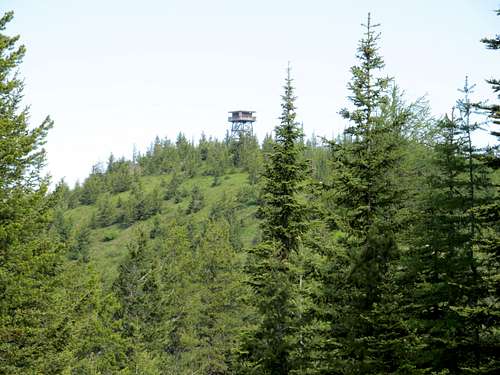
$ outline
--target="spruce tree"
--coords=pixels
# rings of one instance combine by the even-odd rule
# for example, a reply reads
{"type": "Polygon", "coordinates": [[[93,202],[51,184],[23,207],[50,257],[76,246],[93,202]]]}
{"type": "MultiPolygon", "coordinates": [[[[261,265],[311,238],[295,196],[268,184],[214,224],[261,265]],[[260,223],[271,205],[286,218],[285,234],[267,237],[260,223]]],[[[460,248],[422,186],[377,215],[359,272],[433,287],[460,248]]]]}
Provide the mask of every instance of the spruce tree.
{"type": "MultiPolygon", "coordinates": [[[[493,123],[500,126],[500,104],[496,103],[489,105],[480,105],[478,106],[489,111],[493,123]]],[[[480,41],[485,44],[487,49],[496,50],[500,50],[500,35],[496,35],[495,37],[491,38],[484,38],[480,41]]],[[[498,99],[500,99],[500,79],[496,78],[491,78],[486,81],[492,86],[493,91],[498,94],[498,99]]],[[[492,134],[500,138],[500,132],[496,130],[492,130],[492,134]]],[[[499,17],[500,15],[500,8],[496,12],[499,17]]]]}
{"type": "Polygon", "coordinates": [[[96,202],[96,210],[92,219],[91,225],[95,228],[100,228],[110,226],[116,222],[117,214],[115,205],[112,199],[111,194],[105,193],[100,195],[96,202]]]}
{"type": "Polygon", "coordinates": [[[332,220],[343,235],[338,238],[343,255],[332,259],[332,263],[343,262],[342,257],[348,256],[349,269],[343,278],[334,277],[335,285],[326,284],[327,288],[338,288],[338,296],[331,296],[338,306],[332,306],[331,316],[335,334],[330,338],[338,343],[337,349],[331,359],[332,371],[352,373],[368,373],[388,371],[392,359],[390,352],[383,356],[380,347],[385,345],[386,328],[380,319],[378,306],[382,303],[389,275],[390,266],[398,257],[397,235],[399,226],[398,215],[404,195],[399,186],[397,179],[399,175],[402,157],[402,142],[401,131],[408,115],[405,111],[395,116],[387,116],[387,109],[390,101],[388,88],[392,80],[379,74],[385,63],[378,50],[379,35],[369,13],[364,35],[359,44],[357,54],[359,64],[351,68],[352,80],[347,86],[351,93],[349,98],[354,106],[353,110],[342,109],[341,114],[350,122],[340,142],[331,142],[333,157],[333,171],[329,205],[332,211],[332,220]]]}
{"type": "Polygon", "coordinates": [[[13,12],[7,12],[0,19],[0,247],[0,374],[59,373],[65,365],[65,359],[62,354],[68,334],[66,328],[68,323],[61,314],[62,302],[58,295],[61,284],[62,247],[55,236],[49,232],[50,218],[50,201],[47,196],[48,179],[41,175],[45,160],[43,145],[48,131],[53,123],[48,117],[39,126],[31,127],[27,123],[29,116],[28,108],[21,108],[23,82],[16,71],[25,53],[25,47],[18,45],[19,37],[4,34],[5,27],[13,17],[13,12]]]}
{"type": "Polygon", "coordinates": [[[300,201],[298,195],[303,189],[303,185],[306,180],[308,167],[303,157],[303,131],[296,119],[296,112],[294,90],[290,67],[289,66],[282,97],[282,107],[281,124],[275,128],[275,135],[271,153],[265,167],[263,189],[263,204],[259,207],[260,214],[264,221],[262,225],[265,241],[276,242],[280,247],[281,259],[287,259],[292,251],[297,251],[301,241],[301,236],[305,231],[307,226],[304,216],[306,210],[304,203],[300,201]]]}
{"type": "Polygon", "coordinates": [[[492,368],[491,345],[483,341],[485,336],[491,336],[494,319],[480,301],[488,296],[482,273],[488,269],[481,265],[481,243],[486,227],[480,223],[474,212],[476,207],[492,199],[487,171],[476,158],[467,140],[471,127],[466,120],[446,117],[438,123],[439,131],[431,162],[427,167],[425,185],[421,186],[422,196],[418,203],[420,214],[415,216],[415,223],[409,250],[403,258],[399,281],[400,287],[400,322],[405,322],[402,331],[406,332],[399,340],[402,361],[400,366],[418,373],[490,373],[492,368]]]}
{"type": "Polygon", "coordinates": [[[89,224],[85,222],[74,228],[72,238],[68,241],[67,246],[68,248],[67,255],[70,260],[79,260],[85,262],[89,262],[89,252],[91,241],[91,230],[89,224]]]}
{"type": "MultiPolygon", "coordinates": [[[[491,356],[492,368],[498,371],[500,358],[498,358],[500,338],[499,318],[496,312],[500,311],[500,289],[498,281],[498,276],[500,272],[500,195],[499,185],[497,182],[494,199],[488,204],[483,204],[475,209],[474,213],[483,225],[489,228],[483,231],[479,242],[484,253],[486,273],[484,278],[489,288],[490,292],[487,299],[481,301],[481,305],[485,308],[489,317],[487,327],[490,333],[483,335],[484,343],[489,343],[489,348],[483,350],[491,356]]],[[[500,125],[500,102],[487,106],[479,106],[489,111],[491,120],[496,127],[490,133],[495,136],[500,140],[500,131],[497,126],[500,125]]],[[[498,177],[500,166],[500,156],[498,151],[500,146],[497,142],[493,150],[489,150],[487,157],[488,163],[494,170],[498,182],[498,177]]],[[[485,38],[481,40],[487,48],[496,51],[500,50],[500,35],[497,34],[494,38],[485,38]]],[[[492,86],[493,92],[497,94],[497,99],[500,101],[500,78],[492,78],[486,81],[492,86]]],[[[500,17],[500,9],[496,9],[496,14],[500,17]]]]}
{"type": "Polygon", "coordinates": [[[458,131],[459,153],[465,160],[464,180],[466,201],[462,209],[465,209],[466,220],[462,222],[463,227],[467,223],[467,236],[465,246],[465,260],[470,276],[465,292],[469,300],[458,311],[467,321],[467,325],[472,337],[472,347],[467,347],[460,361],[460,366],[476,373],[495,372],[500,370],[500,341],[497,334],[499,327],[494,310],[500,306],[497,293],[492,293],[498,284],[493,280],[500,270],[498,266],[499,256],[498,250],[500,245],[498,216],[484,215],[485,212],[498,212],[498,187],[491,181],[494,176],[485,155],[490,153],[489,148],[480,148],[474,145],[472,139],[475,133],[481,130],[481,124],[473,120],[474,108],[470,98],[475,85],[469,85],[467,76],[464,87],[461,91],[464,97],[456,102],[459,114],[458,123],[458,131]]]}
{"type": "Polygon", "coordinates": [[[125,261],[120,265],[119,274],[113,285],[113,288],[120,303],[120,307],[116,315],[119,320],[123,322],[122,327],[122,335],[130,344],[128,351],[128,366],[133,368],[140,357],[146,354],[154,362],[160,361],[161,352],[156,349],[158,345],[165,342],[164,336],[168,334],[161,328],[164,321],[165,297],[162,293],[161,272],[160,261],[152,248],[152,244],[148,240],[147,232],[145,226],[139,226],[136,230],[134,237],[127,245],[128,255],[125,261]]]}
{"type": "Polygon", "coordinates": [[[294,89],[289,67],[288,67],[281,107],[282,107],[281,123],[275,129],[275,139],[265,167],[263,178],[262,203],[259,208],[260,215],[262,219],[263,243],[250,250],[247,270],[251,285],[255,294],[255,305],[262,318],[255,331],[248,334],[244,346],[246,361],[251,373],[268,374],[288,374],[294,367],[290,355],[293,350],[294,335],[296,331],[294,297],[296,285],[291,269],[294,255],[300,251],[303,236],[307,229],[305,214],[305,206],[299,196],[306,178],[307,165],[302,158],[303,138],[302,130],[296,120],[294,89]]]}
{"type": "Polygon", "coordinates": [[[498,301],[491,293],[496,287],[491,275],[498,274],[497,260],[493,260],[495,237],[491,218],[481,217],[480,213],[494,202],[494,189],[490,180],[491,172],[487,166],[484,150],[475,147],[472,141],[473,133],[481,128],[473,119],[473,105],[470,100],[472,89],[466,78],[463,98],[458,101],[452,119],[446,117],[438,122],[432,145],[428,145],[418,191],[413,198],[411,229],[407,241],[408,251],[404,253],[396,276],[398,301],[397,314],[399,318],[394,326],[401,334],[395,341],[398,352],[398,369],[400,373],[495,373],[498,369],[498,330],[495,310],[498,306],[498,301]]]}
{"type": "Polygon", "coordinates": [[[242,254],[235,251],[230,242],[230,229],[229,224],[224,218],[207,222],[205,230],[201,234],[201,240],[196,250],[195,263],[196,270],[193,274],[193,282],[199,294],[197,311],[193,311],[195,317],[192,332],[192,341],[190,346],[183,356],[185,365],[190,371],[208,374],[231,374],[233,370],[235,355],[240,343],[241,333],[248,325],[251,310],[246,307],[243,302],[247,297],[248,292],[247,286],[243,284],[242,263],[242,254]]]}
{"type": "Polygon", "coordinates": [[[65,319],[71,321],[71,337],[64,344],[64,350],[67,354],[69,360],[64,372],[68,374],[94,374],[133,373],[126,371],[127,365],[126,353],[130,345],[120,332],[121,321],[116,321],[115,316],[118,311],[118,304],[113,295],[103,290],[102,281],[95,272],[87,264],[76,262],[66,266],[64,280],[65,287],[61,295],[65,303],[62,312],[65,319]]]}
{"type": "Polygon", "coordinates": [[[89,205],[93,204],[97,201],[99,194],[106,192],[106,187],[105,176],[103,171],[101,165],[97,164],[92,167],[91,174],[85,180],[82,187],[80,198],[80,203],[85,205],[89,205]]]}

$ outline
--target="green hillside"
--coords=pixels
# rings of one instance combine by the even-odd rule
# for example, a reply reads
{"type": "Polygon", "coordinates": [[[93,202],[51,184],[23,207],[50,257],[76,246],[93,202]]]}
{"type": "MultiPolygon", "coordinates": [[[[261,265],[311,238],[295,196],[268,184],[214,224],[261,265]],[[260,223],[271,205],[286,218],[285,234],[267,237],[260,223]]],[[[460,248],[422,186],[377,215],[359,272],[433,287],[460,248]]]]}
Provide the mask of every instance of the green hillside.
{"type": "MultiPolygon", "coordinates": [[[[126,227],[118,223],[103,227],[90,229],[89,256],[89,262],[102,277],[106,286],[110,286],[117,275],[117,268],[127,254],[126,245],[131,239],[138,226],[144,226],[153,227],[156,220],[161,216],[162,220],[169,222],[180,216],[187,220],[195,226],[199,226],[211,216],[218,206],[225,205],[235,210],[234,220],[242,227],[238,234],[242,246],[250,247],[259,237],[258,221],[255,216],[257,200],[257,189],[249,184],[248,173],[238,171],[221,176],[219,185],[213,186],[213,176],[200,176],[188,178],[178,188],[186,194],[177,202],[173,199],[161,201],[159,212],[145,220],[138,221],[126,227]],[[203,200],[203,206],[199,211],[187,214],[190,198],[189,193],[195,186],[199,187],[203,200]]],[[[76,227],[88,225],[97,211],[96,204],[92,204],[68,209],[64,216],[76,227]]],[[[171,181],[173,174],[165,174],[157,176],[148,176],[140,177],[139,181],[145,192],[149,193],[157,189],[163,196],[166,191],[165,185],[171,181]]],[[[129,199],[130,191],[110,195],[112,203],[116,205],[119,199],[124,200],[129,199]]]]}

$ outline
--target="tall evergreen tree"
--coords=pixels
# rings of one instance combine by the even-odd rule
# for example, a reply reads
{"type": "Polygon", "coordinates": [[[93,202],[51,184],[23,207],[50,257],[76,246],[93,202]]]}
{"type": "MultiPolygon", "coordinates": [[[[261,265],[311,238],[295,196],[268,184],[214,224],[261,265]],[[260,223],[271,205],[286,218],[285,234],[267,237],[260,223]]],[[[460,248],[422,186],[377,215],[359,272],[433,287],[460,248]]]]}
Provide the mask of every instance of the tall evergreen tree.
{"type": "Polygon", "coordinates": [[[117,317],[123,321],[123,336],[131,343],[128,356],[129,367],[133,367],[143,354],[147,352],[153,362],[158,362],[161,355],[157,349],[158,345],[165,345],[165,337],[167,333],[161,328],[164,321],[165,302],[161,282],[161,265],[148,239],[146,230],[144,226],[138,226],[134,238],[128,244],[128,258],[120,265],[119,274],[113,285],[114,290],[121,304],[117,317]]]}
{"type": "Polygon", "coordinates": [[[184,362],[190,371],[198,371],[205,374],[231,374],[235,351],[239,347],[240,333],[247,326],[251,311],[246,308],[243,302],[248,293],[247,288],[243,283],[242,264],[242,254],[235,251],[230,242],[230,232],[229,223],[223,219],[215,221],[209,221],[203,233],[201,233],[202,238],[196,252],[195,272],[193,276],[193,281],[199,293],[198,308],[195,312],[195,327],[192,331],[192,341],[188,352],[184,354],[184,362]]]}
{"type": "MultiPolygon", "coordinates": [[[[340,285],[330,287],[339,288],[340,315],[332,311],[331,316],[339,318],[333,324],[336,337],[331,340],[339,340],[341,349],[332,360],[337,371],[351,373],[367,373],[388,371],[386,365],[390,364],[392,358],[384,358],[379,349],[383,342],[384,329],[377,316],[376,306],[381,303],[390,265],[398,257],[397,234],[399,224],[397,220],[403,194],[397,183],[402,156],[402,142],[401,131],[408,115],[404,111],[395,116],[388,116],[385,111],[390,101],[388,89],[392,79],[377,75],[384,66],[384,62],[378,51],[377,43],[380,36],[368,13],[364,36],[359,43],[357,54],[359,64],[351,68],[352,80],[348,85],[351,94],[349,98],[354,106],[352,110],[343,109],[341,113],[351,124],[346,130],[342,142],[331,142],[334,162],[331,197],[334,221],[344,235],[340,239],[340,245],[350,260],[349,270],[344,280],[337,280],[340,285]],[[348,293],[340,291],[347,287],[348,293]]],[[[332,259],[333,264],[341,259],[332,259]]]]}
{"type": "Polygon", "coordinates": [[[266,374],[288,374],[293,368],[290,355],[293,350],[294,334],[296,330],[294,319],[294,297],[295,281],[290,267],[294,253],[300,252],[302,237],[307,229],[305,214],[305,205],[300,199],[299,194],[306,178],[307,164],[302,160],[303,136],[302,130],[296,120],[294,88],[289,66],[282,99],[282,108],[281,123],[275,129],[275,140],[265,168],[263,187],[263,202],[259,208],[262,219],[263,243],[250,251],[248,267],[250,282],[255,294],[255,305],[262,319],[256,330],[248,335],[245,345],[247,363],[253,373],[266,374]]]}
{"type": "MultiPolygon", "coordinates": [[[[493,369],[498,370],[498,364],[499,360],[496,354],[500,352],[498,348],[500,342],[500,338],[498,325],[500,321],[497,314],[495,318],[492,317],[500,310],[500,289],[498,278],[500,270],[500,192],[498,180],[500,165],[500,156],[498,152],[500,145],[498,142],[494,149],[487,153],[488,164],[495,170],[497,178],[495,197],[489,204],[484,204],[476,208],[474,213],[480,222],[488,225],[488,230],[482,231],[479,243],[484,254],[485,262],[485,266],[487,273],[483,276],[489,287],[490,293],[487,299],[480,303],[485,309],[490,317],[486,326],[489,330],[489,333],[483,336],[484,342],[490,344],[489,348],[483,350],[495,359],[492,359],[493,369]]],[[[489,106],[479,106],[490,111],[490,117],[494,125],[500,125],[500,101],[489,106]]],[[[488,49],[496,50],[500,50],[500,35],[497,34],[494,38],[485,38],[481,40],[485,44],[488,49]]],[[[486,81],[491,84],[493,90],[497,95],[497,99],[500,100],[500,78],[492,78],[486,81]]],[[[492,129],[491,134],[495,136],[500,140],[500,129],[492,129]]],[[[496,14],[500,17],[500,9],[496,9],[496,14]]]]}
{"type": "Polygon", "coordinates": [[[477,155],[468,140],[473,126],[469,122],[467,113],[471,103],[465,100],[465,118],[453,119],[445,118],[439,122],[439,134],[431,162],[428,166],[426,185],[421,187],[423,196],[419,203],[421,213],[416,219],[410,249],[403,259],[400,283],[400,295],[401,321],[405,321],[407,336],[403,335],[399,341],[401,348],[405,353],[402,368],[413,368],[415,373],[493,373],[498,370],[492,348],[498,346],[491,341],[496,318],[491,315],[491,302],[482,273],[488,270],[486,264],[481,265],[481,243],[487,227],[479,221],[474,209],[491,200],[491,186],[488,180],[488,173],[477,159],[477,155]],[[485,298],[490,302],[485,304],[480,302],[485,298]]]}
{"type": "MultiPolygon", "coordinates": [[[[75,262],[66,267],[64,281],[65,286],[61,293],[61,297],[65,302],[62,308],[62,313],[65,319],[71,322],[70,332],[71,336],[64,344],[64,350],[68,358],[68,364],[63,374],[91,374],[132,373],[127,371],[126,351],[130,347],[125,337],[120,334],[120,321],[114,321],[114,316],[117,312],[118,306],[113,295],[103,291],[102,282],[96,274],[87,264],[75,262]]],[[[143,370],[143,374],[149,373],[143,370]]]]}
{"type": "Polygon", "coordinates": [[[61,302],[56,292],[60,286],[61,261],[61,247],[55,237],[49,238],[49,201],[46,196],[48,180],[40,175],[45,159],[43,147],[47,133],[53,122],[47,117],[42,124],[31,129],[27,122],[29,115],[27,108],[21,109],[23,83],[16,71],[25,53],[25,47],[17,44],[19,36],[11,37],[3,33],[8,22],[12,20],[13,12],[7,12],[0,19],[0,295],[0,374],[59,373],[66,363],[61,355],[67,334],[66,323],[60,314],[61,302]]]}
{"type": "Polygon", "coordinates": [[[259,209],[264,220],[262,227],[265,241],[275,242],[279,245],[282,259],[287,259],[292,251],[297,251],[301,241],[301,236],[305,231],[307,226],[304,216],[306,209],[304,203],[300,201],[298,195],[302,190],[307,177],[308,166],[302,155],[303,151],[303,131],[296,119],[296,112],[294,90],[290,67],[288,67],[282,100],[282,107],[281,124],[275,128],[275,136],[268,162],[265,167],[263,189],[263,203],[259,209]]]}

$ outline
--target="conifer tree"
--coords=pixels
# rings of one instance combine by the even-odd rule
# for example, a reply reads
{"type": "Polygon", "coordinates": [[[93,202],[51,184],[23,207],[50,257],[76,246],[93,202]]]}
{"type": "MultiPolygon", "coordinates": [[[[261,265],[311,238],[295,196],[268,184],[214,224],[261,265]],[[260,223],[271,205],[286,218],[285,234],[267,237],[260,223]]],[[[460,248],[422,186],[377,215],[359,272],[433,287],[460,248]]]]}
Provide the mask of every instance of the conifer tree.
{"type": "Polygon", "coordinates": [[[130,189],[132,185],[133,181],[133,177],[130,162],[125,161],[124,157],[115,161],[112,153],[109,159],[105,178],[107,187],[110,192],[114,193],[118,193],[126,191],[130,189]]]}
{"type": "Polygon", "coordinates": [[[83,374],[127,373],[127,367],[126,352],[130,345],[126,338],[119,333],[120,321],[114,321],[114,316],[119,308],[117,302],[113,295],[104,291],[102,286],[102,282],[94,271],[85,263],[71,263],[65,270],[65,287],[61,297],[64,301],[63,310],[65,319],[71,320],[71,336],[65,344],[64,351],[68,354],[69,360],[64,373],[83,374]]]}
{"type": "Polygon", "coordinates": [[[301,235],[306,231],[306,224],[304,219],[305,207],[298,197],[298,193],[303,189],[303,184],[307,176],[307,164],[302,156],[303,148],[303,132],[296,120],[296,112],[294,90],[290,67],[289,66],[282,97],[282,107],[281,124],[275,128],[275,134],[272,151],[269,155],[269,160],[266,165],[264,175],[263,198],[264,202],[259,209],[264,220],[262,227],[264,234],[264,239],[279,244],[282,259],[287,259],[292,251],[297,251],[301,241],[301,235]]]}
{"type": "MultiPolygon", "coordinates": [[[[496,184],[495,198],[488,203],[475,208],[474,214],[486,229],[481,232],[481,236],[478,244],[481,248],[485,261],[484,267],[488,270],[483,276],[489,288],[490,292],[487,298],[480,302],[480,305],[488,312],[484,315],[489,316],[487,327],[490,333],[483,335],[484,341],[489,347],[483,350],[493,358],[491,360],[492,368],[498,370],[499,366],[499,359],[497,353],[499,353],[500,337],[499,319],[493,317],[500,308],[500,289],[498,282],[498,276],[500,272],[500,195],[499,183],[496,184]]],[[[488,106],[482,105],[478,107],[488,110],[493,124],[497,126],[490,132],[495,136],[500,140],[500,131],[498,127],[500,124],[500,102],[488,106]]],[[[499,144],[497,143],[492,151],[490,149],[486,156],[488,163],[494,170],[495,175],[498,176],[500,165],[499,144]]],[[[494,38],[485,38],[480,41],[485,44],[487,48],[498,52],[500,49],[500,35],[497,34],[494,38]]],[[[492,86],[493,92],[497,94],[497,99],[500,101],[500,78],[492,78],[486,81],[492,86]]],[[[496,9],[496,14],[500,17],[500,9],[496,9]]]]}
{"type": "MultiPolygon", "coordinates": [[[[480,107],[489,111],[493,124],[500,125],[500,103],[496,103],[491,105],[479,105],[480,107]]],[[[500,50],[500,35],[496,35],[495,37],[491,38],[484,38],[480,41],[485,44],[487,49],[496,50],[500,50]]],[[[500,99],[500,78],[491,78],[486,81],[492,86],[493,91],[498,94],[498,99],[500,99]]],[[[493,129],[492,134],[500,138],[500,131],[494,130],[493,129]]],[[[500,15],[500,8],[496,12],[499,17],[500,15]]]]}
{"type": "Polygon", "coordinates": [[[492,369],[498,369],[494,353],[498,343],[488,342],[493,336],[495,322],[487,303],[482,305],[481,301],[484,297],[491,303],[482,274],[488,269],[484,263],[481,267],[482,238],[488,228],[477,219],[474,209],[491,200],[491,186],[488,180],[488,173],[469,141],[470,134],[476,125],[469,123],[468,114],[471,104],[467,99],[461,104],[465,106],[464,118],[445,118],[439,122],[439,133],[433,156],[426,172],[426,187],[422,186],[422,199],[418,202],[421,213],[416,219],[409,252],[404,256],[402,264],[404,271],[399,279],[401,300],[400,305],[402,322],[406,322],[399,343],[403,360],[401,366],[408,369],[412,368],[415,373],[491,373],[492,369]]]}
{"type": "Polygon", "coordinates": [[[467,223],[468,229],[468,235],[465,254],[468,267],[472,276],[468,286],[469,301],[460,311],[462,316],[466,317],[474,339],[474,345],[470,353],[465,355],[461,365],[469,367],[476,373],[493,372],[500,370],[500,339],[497,334],[499,327],[494,310],[500,306],[500,293],[494,293],[497,283],[494,275],[499,275],[500,226],[498,196],[498,185],[493,184],[494,175],[490,167],[491,163],[489,157],[490,149],[476,147],[472,140],[473,134],[481,130],[481,125],[472,120],[474,106],[469,98],[475,85],[470,86],[467,76],[463,90],[464,97],[456,102],[460,116],[458,120],[458,138],[461,142],[459,149],[465,160],[465,181],[467,202],[463,206],[466,210],[467,219],[462,225],[467,223]]]}
{"type": "Polygon", "coordinates": [[[268,374],[288,374],[293,368],[290,355],[293,350],[294,334],[296,330],[294,319],[294,300],[295,286],[290,264],[292,258],[301,248],[302,237],[307,228],[305,220],[305,207],[298,196],[306,178],[307,165],[302,159],[303,137],[302,130],[296,120],[294,89],[289,67],[288,67],[281,107],[282,107],[281,123],[275,129],[275,140],[265,167],[263,187],[263,202],[259,208],[262,219],[263,243],[250,251],[250,257],[247,270],[249,274],[250,282],[255,294],[255,305],[262,319],[255,331],[248,334],[244,347],[248,366],[251,373],[268,374]]]}
{"type": "MultiPolygon", "coordinates": [[[[382,357],[379,348],[383,343],[382,337],[384,328],[378,322],[376,306],[381,303],[390,265],[398,256],[398,247],[396,241],[398,226],[397,218],[403,196],[396,180],[402,157],[401,130],[407,115],[404,111],[397,116],[386,116],[384,111],[389,102],[388,89],[392,80],[379,74],[384,65],[383,58],[379,55],[377,43],[380,37],[376,29],[379,25],[372,24],[369,13],[364,35],[359,44],[357,54],[359,64],[351,68],[352,80],[347,86],[351,93],[349,98],[355,108],[351,110],[344,109],[340,112],[350,123],[341,142],[330,142],[334,158],[331,196],[329,205],[333,208],[333,220],[344,235],[340,237],[340,245],[350,260],[349,270],[342,280],[337,279],[341,301],[337,301],[341,313],[330,312],[339,318],[334,323],[337,337],[331,339],[340,342],[340,349],[332,360],[337,371],[351,373],[367,373],[387,371],[386,365],[391,359],[382,357]]],[[[333,263],[341,260],[332,259],[333,263]]]]}
{"type": "Polygon", "coordinates": [[[54,234],[61,242],[66,243],[70,240],[72,232],[73,226],[72,222],[64,216],[65,210],[60,207],[56,207],[53,211],[52,216],[52,228],[55,233],[54,234]]]}
{"type": "Polygon", "coordinates": [[[94,228],[105,227],[111,225],[115,223],[117,218],[116,208],[114,203],[109,193],[105,193],[100,195],[96,202],[96,211],[91,224],[94,228]]]}
{"type": "Polygon", "coordinates": [[[204,204],[204,198],[203,194],[198,186],[194,186],[192,190],[190,195],[190,199],[186,213],[189,214],[195,213],[199,211],[203,208],[204,204]]]}
{"type": "Polygon", "coordinates": [[[247,295],[247,289],[243,282],[241,253],[237,253],[230,243],[230,232],[229,223],[222,218],[216,221],[210,221],[201,235],[201,240],[197,249],[195,265],[196,271],[193,276],[193,281],[199,293],[199,306],[196,315],[195,329],[192,336],[193,340],[191,346],[184,356],[184,360],[190,371],[198,371],[205,374],[231,374],[235,352],[235,348],[239,347],[240,333],[248,324],[250,310],[244,306],[243,302],[247,295]]]}
{"type": "Polygon", "coordinates": [[[31,128],[28,124],[28,108],[21,108],[23,83],[16,71],[25,53],[25,47],[17,44],[19,37],[4,34],[5,27],[13,17],[13,12],[6,12],[0,19],[0,298],[0,374],[59,373],[65,365],[65,358],[61,355],[67,338],[66,322],[60,312],[61,302],[57,292],[61,286],[62,248],[55,235],[51,237],[49,230],[50,201],[46,197],[48,180],[41,175],[45,160],[44,144],[47,132],[53,123],[48,117],[38,126],[31,128]]]}
{"type": "Polygon", "coordinates": [[[121,304],[117,316],[123,323],[123,335],[131,344],[129,351],[129,366],[133,366],[140,356],[147,352],[153,361],[159,361],[161,354],[156,349],[157,345],[165,341],[158,337],[167,333],[160,331],[164,317],[165,299],[162,295],[161,268],[159,261],[148,238],[145,226],[138,226],[134,238],[128,244],[128,257],[120,266],[119,274],[114,283],[113,288],[121,304]]]}
{"type": "Polygon", "coordinates": [[[105,177],[102,168],[99,164],[95,164],[92,168],[91,174],[89,176],[84,182],[82,186],[80,197],[80,203],[87,205],[94,204],[97,200],[99,195],[106,191],[105,177]]]}
{"type": "Polygon", "coordinates": [[[63,178],[56,185],[51,195],[51,199],[53,199],[56,206],[63,209],[74,208],[70,203],[72,193],[70,188],[63,178]]]}
{"type": "Polygon", "coordinates": [[[73,236],[69,242],[68,247],[68,258],[72,260],[79,260],[85,262],[89,262],[89,250],[91,241],[90,238],[91,233],[90,226],[86,223],[82,223],[81,225],[77,226],[74,230],[73,236]]]}
{"type": "Polygon", "coordinates": [[[472,104],[469,97],[472,91],[466,78],[463,99],[458,100],[454,117],[440,120],[434,133],[433,146],[428,146],[425,161],[425,170],[421,171],[418,193],[414,195],[412,211],[413,220],[407,241],[408,251],[404,254],[395,279],[397,286],[397,305],[394,310],[398,316],[393,327],[400,333],[393,343],[398,353],[398,368],[401,373],[493,373],[498,370],[498,346],[497,325],[494,311],[499,302],[491,293],[495,288],[491,275],[498,274],[498,267],[491,250],[494,246],[491,218],[481,217],[480,212],[495,200],[484,152],[472,144],[472,135],[480,126],[472,120],[472,104]]]}

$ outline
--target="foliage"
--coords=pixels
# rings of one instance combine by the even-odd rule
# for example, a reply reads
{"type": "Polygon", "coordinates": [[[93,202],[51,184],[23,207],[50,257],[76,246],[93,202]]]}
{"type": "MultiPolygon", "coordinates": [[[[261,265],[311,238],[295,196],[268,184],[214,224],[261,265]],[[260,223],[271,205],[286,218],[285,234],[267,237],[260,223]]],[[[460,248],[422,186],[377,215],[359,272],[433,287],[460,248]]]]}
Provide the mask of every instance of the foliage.
{"type": "Polygon", "coordinates": [[[296,341],[294,337],[297,330],[295,318],[296,308],[293,303],[295,290],[292,259],[301,250],[301,238],[307,228],[305,221],[305,205],[299,201],[298,195],[306,178],[306,164],[302,158],[302,130],[296,121],[294,89],[289,66],[282,99],[282,108],[281,123],[275,129],[275,139],[265,167],[262,203],[259,208],[262,219],[263,242],[250,251],[247,269],[250,284],[254,292],[254,305],[261,316],[261,320],[255,330],[248,334],[244,346],[244,358],[250,373],[273,374],[288,374],[293,368],[291,357],[296,341]]]}
{"type": "Polygon", "coordinates": [[[27,372],[58,372],[64,365],[63,350],[65,322],[60,319],[58,308],[61,302],[57,292],[61,285],[62,248],[57,238],[51,238],[49,230],[49,215],[50,203],[46,197],[48,180],[40,175],[45,159],[43,146],[47,132],[53,123],[48,117],[40,125],[30,129],[27,122],[28,108],[20,109],[23,84],[16,71],[25,53],[25,47],[16,45],[20,37],[11,37],[3,33],[8,22],[12,20],[14,14],[7,12],[0,19],[0,216],[0,373],[11,374],[23,374],[27,372]]]}
{"type": "MultiPolygon", "coordinates": [[[[296,117],[293,81],[288,70],[282,97],[280,123],[259,145],[254,134],[220,140],[202,134],[197,144],[179,133],[175,140],[156,138],[143,155],[135,150],[131,161],[110,155],[106,165],[95,164],[87,179],[71,188],[62,180],[48,193],[49,180],[41,175],[45,160],[43,146],[51,120],[34,127],[27,125],[28,110],[21,107],[23,85],[16,70],[25,52],[17,38],[2,34],[13,14],[5,13],[0,22],[0,374],[438,374],[497,374],[500,370],[500,244],[498,147],[477,148],[472,140],[483,124],[473,109],[485,109],[495,125],[499,106],[471,103],[472,88],[467,82],[451,116],[434,121],[425,98],[408,104],[394,80],[383,75],[384,62],[378,50],[379,36],[369,16],[348,85],[351,108],[340,111],[348,126],[335,140],[319,142],[315,134],[306,141],[296,117]]],[[[498,37],[483,39],[488,49],[498,50],[498,37]]],[[[490,78],[495,94],[499,83],[490,78]]]]}
{"type": "MultiPolygon", "coordinates": [[[[355,108],[351,110],[344,109],[340,112],[350,123],[341,142],[331,141],[333,162],[331,200],[332,213],[335,224],[344,234],[340,243],[349,258],[348,271],[343,280],[338,280],[339,284],[326,287],[345,288],[350,292],[339,290],[340,301],[328,315],[340,315],[340,322],[336,322],[338,335],[330,339],[339,341],[339,352],[335,372],[360,373],[391,372],[391,349],[383,347],[386,341],[384,321],[377,306],[382,303],[388,303],[384,299],[386,285],[390,282],[390,265],[398,260],[399,254],[397,236],[400,225],[398,219],[405,193],[396,180],[401,174],[403,137],[402,130],[408,115],[389,95],[389,86],[392,80],[376,75],[384,66],[383,59],[378,52],[379,35],[369,13],[364,35],[359,44],[357,54],[359,64],[351,68],[352,80],[347,86],[351,93],[349,98],[355,108]]],[[[332,262],[341,261],[333,258],[332,262]]]]}

